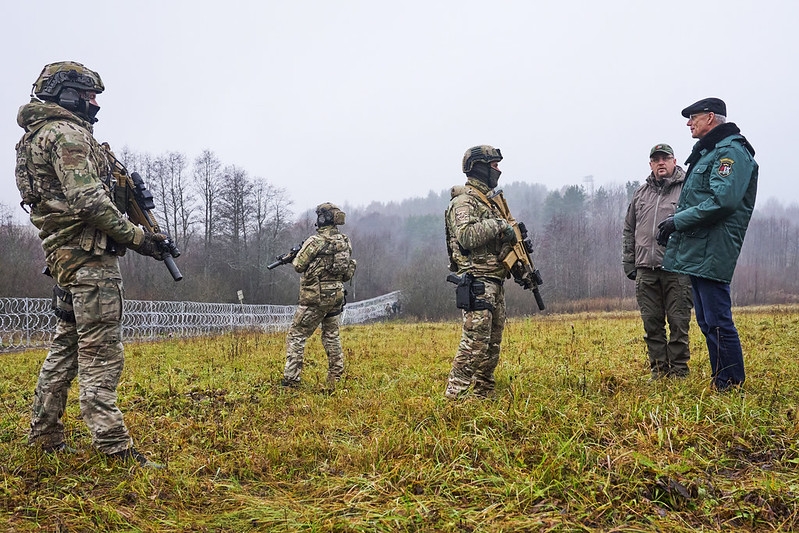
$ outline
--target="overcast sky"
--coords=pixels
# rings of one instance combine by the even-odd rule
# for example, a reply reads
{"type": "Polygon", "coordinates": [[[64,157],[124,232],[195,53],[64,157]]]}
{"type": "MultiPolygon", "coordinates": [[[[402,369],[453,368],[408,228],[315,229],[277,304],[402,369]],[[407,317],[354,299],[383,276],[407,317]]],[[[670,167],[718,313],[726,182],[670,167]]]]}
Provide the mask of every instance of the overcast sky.
{"type": "Polygon", "coordinates": [[[99,72],[106,86],[94,134],[100,141],[154,155],[178,150],[192,161],[204,148],[214,151],[224,165],[235,165],[288,191],[296,213],[325,201],[356,206],[428,195],[464,181],[460,168],[463,151],[475,144],[491,144],[503,150],[502,180],[541,183],[551,189],[573,184],[616,185],[647,176],[649,147],[661,142],[671,143],[682,163],[694,142],[679,111],[700,98],[715,96],[726,100],[729,120],[736,123],[755,148],[760,166],[759,205],[776,196],[785,204],[799,202],[799,182],[794,172],[797,136],[790,126],[799,114],[799,85],[797,73],[799,2],[791,0],[556,1],[405,0],[273,1],[146,0],[70,3],[42,0],[37,2],[7,1],[0,8],[0,37],[4,45],[4,82],[0,87],[2,157],[1,201],[23,216],[14,182],[14,145],[22,133],[15,120],[18,107],[28,101],[31,85],[46,63],[73,59],[99,72]]]}

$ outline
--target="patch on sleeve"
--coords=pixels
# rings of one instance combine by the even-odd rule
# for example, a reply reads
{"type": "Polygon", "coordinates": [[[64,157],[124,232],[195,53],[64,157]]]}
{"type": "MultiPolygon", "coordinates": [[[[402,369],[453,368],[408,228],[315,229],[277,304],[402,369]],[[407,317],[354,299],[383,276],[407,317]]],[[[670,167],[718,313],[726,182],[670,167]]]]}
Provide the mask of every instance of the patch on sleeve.
{"type": "Polygon", "coordinates": [[[455,209],[455,220],[456,224],[461,224],[465,223],[469,221],[470,214],[470,210],[469,206],[462,206],[455,209]]]}
{"type": "Polygon", "coordinates": [[[734,160],[727,158],[721,158],[719,166],[717,172],[720,177],[725,177],[729,176],[732,171],[733,163],[734,165],[734,160]]]}

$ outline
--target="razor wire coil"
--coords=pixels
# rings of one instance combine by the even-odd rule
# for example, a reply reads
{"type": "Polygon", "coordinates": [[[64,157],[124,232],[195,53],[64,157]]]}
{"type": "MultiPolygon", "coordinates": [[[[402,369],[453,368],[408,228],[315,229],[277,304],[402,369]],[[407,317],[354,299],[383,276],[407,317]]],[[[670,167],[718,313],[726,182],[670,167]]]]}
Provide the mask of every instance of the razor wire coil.
{"type": "MultiPolygon", "coordinates": [[[[155,301],[125,300],[122,324],[124,341],[149,341],[170,338],[182,338],[217,335],[240,329],[260,330],[266,332],[278,332],[288,330],[297,306],[287,305],[216,303],[205,303],[178,301],[155,301]]],[[[45,348],[49,346],[58,321],[52,310],[52,301],[48,298],[0,298],[0,353],[24,349],[45,348]]],[[[342,325],[358,324],[390,317],[399,311],[400,290],[374,298],[350,303],[345,306],[341,320],[342,325]]]]}

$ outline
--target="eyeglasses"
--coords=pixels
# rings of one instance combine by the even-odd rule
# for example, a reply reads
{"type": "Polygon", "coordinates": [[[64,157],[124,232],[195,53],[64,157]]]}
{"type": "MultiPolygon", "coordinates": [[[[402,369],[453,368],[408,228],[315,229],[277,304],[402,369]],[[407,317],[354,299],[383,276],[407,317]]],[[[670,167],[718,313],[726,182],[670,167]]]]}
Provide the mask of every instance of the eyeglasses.
{"type": "Polygon", "coordinates": [[[701,116],[709,114],[709,112],[701,112],[703,113],[699,113],[693,114],[689,116],[689,120],[693,122],[697,120],[701,116]]]}
{"type": "Polygon", "coordinates": [[[650,161],[654,163],[656,162],[663,161],[668,161],[674,158],[673,157],[673,156],[665,154],[661,155],[654,155],[650,157],[650,161]]]}

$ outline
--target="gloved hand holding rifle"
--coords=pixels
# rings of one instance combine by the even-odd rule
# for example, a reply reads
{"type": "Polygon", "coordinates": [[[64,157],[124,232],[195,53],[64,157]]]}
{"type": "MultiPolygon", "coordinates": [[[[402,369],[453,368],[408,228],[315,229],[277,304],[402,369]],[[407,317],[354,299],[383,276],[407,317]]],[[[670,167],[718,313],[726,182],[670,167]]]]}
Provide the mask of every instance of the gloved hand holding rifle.
{"type": "Polygon", "coordinates": [[[510,236],[510,231],[504,230],[502,240],[505,244],[500,258],[513,277],[515,282],[525,289],[533,292],[539,310],[545,310],[545,305],[538,287],[544,283],[539,271],[535,267],[531,257],[533,247],[524,223],[516,221],[512,216],[501,189],[488,196],[488,199],[501,211],[513,232],[514,236],[510,236]]]}
{"type": "Polygon", "coordinates": [[[282,255],[277,256],[275,261],[267,265],[267,269],[271,270],[279,266],[292,262],[301,248],[303,244],[299,244],[290,249],[290,251],[282,255]]]}
{"type": "Polygon", "coordinates": [[[107,143],[103,143],[106,152],[114,166],[112,174],[116,182],[114,189],[115,202],[120,209],[127,214],[129,221],[142,227],[145,233],[145,238],[140,246],[132,249],[140,254],[152,257],[165,263],[170,273],[175,281],[180,281],[183,277],[173,258],[179,257],[181,253],[177,246],[167,233],[161,230],[152,212],[155,208],[153,195],[147,188],[145,182],[137,172],[129,173],[122,163],[115,157],[107,143]]]}

